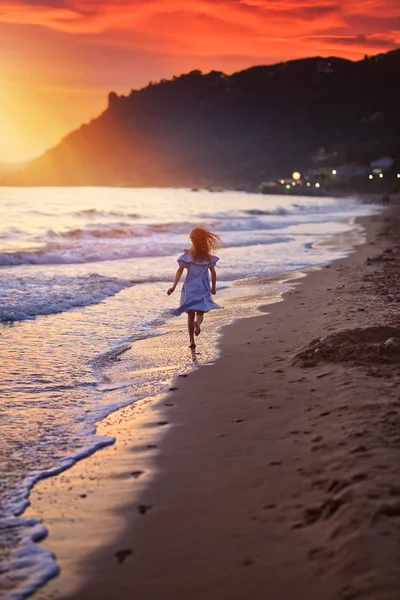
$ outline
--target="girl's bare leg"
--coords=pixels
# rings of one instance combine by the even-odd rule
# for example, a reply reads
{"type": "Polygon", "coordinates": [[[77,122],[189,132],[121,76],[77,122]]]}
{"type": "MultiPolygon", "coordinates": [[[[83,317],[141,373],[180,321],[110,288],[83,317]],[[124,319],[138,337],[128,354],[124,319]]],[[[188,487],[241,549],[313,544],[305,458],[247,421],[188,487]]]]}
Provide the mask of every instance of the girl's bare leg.
{"type": "Polygon", "coordinates": [[[193,311],[189,311],[188,314],[188,328],[190,343],[190,347],[193,348],[195,347],[194,336],[195,324],[194,326],[195,320],[195,312],[193,311]]]}
{"type": "Polygon", "coordinates": [[[197,311],[196,314],[196,319],[194,323],[194,332],[197,337],[201,332],[201,325],[203,321],[204,317],[204,312],[200,311],[197,311]]]}

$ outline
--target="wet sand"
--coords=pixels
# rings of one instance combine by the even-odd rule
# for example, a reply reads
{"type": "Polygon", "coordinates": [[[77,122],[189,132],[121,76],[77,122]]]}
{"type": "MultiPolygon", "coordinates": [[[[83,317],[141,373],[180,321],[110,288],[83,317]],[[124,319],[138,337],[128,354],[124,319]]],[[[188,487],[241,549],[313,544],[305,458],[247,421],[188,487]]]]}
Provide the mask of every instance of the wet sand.
{"type": "Polygon", "coordinates": [[[279,600],[382,599],[398,599],[400,582],[400,487],[398,479],[400,452],[400,253],[396,240],[400,239],[400,216],[392,211],[364,220],[368,242],[347,258],[310,273],[286,294],[283,302],[268,307],[268,314],[239,321],[225,329],[217,362],[177,379],[168,395],[157,406],[144,403],[109,418],[100,428],[114,427],[119,433],[116,446],[104,450],[52,481],[53,495],[34,493],[31,514],[42,514],[50,528],[48,544],[58,555],[63,574],[36,594],[35,598],[181,600],[263,600],[269,597],[279,600]],[[76,565],[73,559],[77,545],[85,547],[90,556],[76,565]],[[76,501],[66,505],[65,499],[71,491],[76,501]],[[164,432],[154,447],[154,431],[164,432]],[[119,510],[108,510],[118,496],[119,510]],[[68,534],[67,518],[76,533],[68,534]],[[137,427],[138,411],[144,424],[137,427]]]}

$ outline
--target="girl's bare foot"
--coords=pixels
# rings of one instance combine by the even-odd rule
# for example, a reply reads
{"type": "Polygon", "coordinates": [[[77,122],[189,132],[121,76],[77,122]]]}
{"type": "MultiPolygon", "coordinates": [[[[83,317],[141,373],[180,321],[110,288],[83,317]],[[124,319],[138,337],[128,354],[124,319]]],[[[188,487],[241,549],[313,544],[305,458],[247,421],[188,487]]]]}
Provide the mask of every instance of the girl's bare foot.
{"type": "Polygon", "coordinates": [[[196,348],[196,344],[193,342],[191,342],[189,348],[193,350],[194,349],[196,348]]]}
{"type": "Polygon", "coordinates": [[[196,320],[194,323],[194,335],[197,336],[201,333],[201,329],[200,326],[196,320]]]}

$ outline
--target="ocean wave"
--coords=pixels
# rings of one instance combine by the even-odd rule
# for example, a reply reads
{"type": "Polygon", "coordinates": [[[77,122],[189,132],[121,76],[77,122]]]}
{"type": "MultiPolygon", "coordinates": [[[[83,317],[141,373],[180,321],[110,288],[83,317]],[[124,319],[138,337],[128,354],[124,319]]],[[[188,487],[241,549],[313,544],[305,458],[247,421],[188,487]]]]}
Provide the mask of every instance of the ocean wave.
{"type": "MultiPolygon", "coordinates": [[[[279,229],[291,223],[296,223],[299,218],[282,207],[273,211],[268,211],[253,209],[233,213],[226,213],[211,215],[213,218],[207,221],[201,220],[197,222],[184,221],[180,222],[148,223],[138,223],[114,222],[101,224],[97,223],[88,224],[83,227],[75,228],[60,232],[49,229],[44,236],[44,241],[52,242],[56,241],[103,240],[145,238],[150,238],[154,240],[170,239],[174,235],[188,235],[193,228],[199,225],[203,225],[208,228],[219,233],[261,231],[279,229]],[[282,221],[280,216],[287,216],[293,218],[282,221]],[[274,219],[270,217],[279,217],[274,219]]],[[[330,219],[329,212],[325,218],[330,219]]]]}
{"type": "MultiPolygon", "coordinates": [[[[132,248],[136,242],[162,247],[173,241],[176,236],[187,236],[193,227],[202,224],[208,228],[221,234],[223,238],[231,233],[242,232],[257,232],[278,230],[308,219],[312,221],[316,219],[333,220],[333,215],[326,206],[323,211],[319,206],[305,206],[288,203],[288,207],[280,206],[271,209],[257,208],[248,208],[240,210],[217,211],[208,215],[198,215],[195,219],[165,222],[142,222],[136,213],[132,213],[133,220],[127,220],[87,221],[81,225],[64,230],[49,229],[45,232],[26,239],[24,245],[32,242],[38,246],[18,252],[12,252],[5,248],[0,255],[0,266],[10,266],[24,264],[59,264],[87,262],[94,262],[98,260],[113,260],[146,255],[146,253],[128,250],[127,245],[118,252],[112,251],[109,257],[103,258],[104,252],[93,245],[91,252],[86,248],[81,252],[78,246],[82,242],[99,242],[111,240],[132,242],[132,248]],[[52,258],[43,259],[42,255],[48,255],[55,253],[52,258]],[[85,255],[83,260],[79,257],[85,255]],[[64,246],[65,252],[61,251],[64,246]]],[[[107,217],[121,215],[122,213],[92,209],[86,209],[78,212],[83,216],[91,216],[102,215],[107,217]]],[[[11,230],[3,233],[6,237],[17,238],[23,233],[11,230]]],[[[154,255],[151,250],[148,255],[154,255]]],[[[163,248],[161,255],[165,254],[163,248]]]]}
{"type": "MultiPolygon", "coordinates": [[[[0,267],[14,267],[28,265],[56,265],[79,264],[121,260],[126,259],[141,258],[162,257],[181,254],[185,247],[185,240],[179,239],[169,241],[167,237],[164,241],[148,240],[142,243],[124,239],[120,240],[83,241],[73,244],[48,244],[42,247],[28,251],[21,251],[0,253],[0,267]]],[[[283,243],[292,240],[292,235],[279,235],[260,233],[258,236],[254,235],[250,238],[246,236],[225,241],[224,247],[240,247],[254,245],[266,245],[283,243]]]]}
{"type": "MultiPolygon", "coordinates": [[[[30,491],[36,483],[43,479],[55,476],[70,468],[79,461],[93,454],[100,449],[115,443],[115,438],[100,436],[96,436],[95,441],[81,450],[59,461],[57,465],[52,468],[37,472],[26,479],[17,496],[13,498],[8,510],[8,515],[0,517],[0,529],[11,547],[15,539],[19,542],[15,549],[4,559],[0,569],[0,573],[3,581],[8,583],[9,593],[7,597],[11,600],[22,600],[30,595],[47,581],[58,575],[60,570],[51,551],[37,544],[49,534],[46,527],[35,518],[25,518],[19,516],[29,504],[28,498],[30,491]],[[17,572],[19,577],[14,577],[17,572]]],[[[103,413],[112,412],[113,407],[103,413]]]]}
{"type": "MultiPolygon", "coordinates": [[[[199,225],[203,225],[208,228],[223,233],[227,232],[275,229],[281,228],[286,226],[285,220],[280,219],[280,217],[291,217],[294,221],[298,218],[302,218],[305,210],[310,214],[321,213],[320,207],[306,207],[291,204],[286,207],[280,206],[270,210],[256,209],[235,210],[224,212],[217,212],[208,215],[200,214],[196,220],[163,222],[158,223],[117,221],[104,223],[88,223],[83,226],[59,232],[59,231],[48,230],[45,236],[45,240],[74,240],[135,238],[152,237],[165,234],[174,235],[189,234],[192,228],[199,225]],[[301,213],[301,217],[296,216],[301,213]]],[[[112,215],[117,217],[118,213],[99,211],[91,209],[80,213],[112,215]]],[[[331,218],[329,211],[325,211],[327,220],[331,218]]]]}
{"type": "Polygon", "coordinates": [[[15,227],[11,227],[0,231],[0,239],[13,239],[22,235],[24,235],[25,232],[20,229],[15,227]]]}
{"type": "Polygon", "coordinates": [[[110,239],[123,238],[148,237],[157,234],[175,234],[188,233],[196,224],[186,222],[176,223],[170,223],[140,224],[133,225],[129,223],[119,222],[114,223],[100,224],[90,224],[85,227],[71,229],[64,232],[57,232],[49,229],[46,234],[47,239],[85,240],[86,239],[110,239]]]}
{"type": "Polygon", "coordinates": [[[271,215],[282,216],[286,215],[291,214],[289,210],[285,208],[281,207],[277,207],[279,208],[275,209],[268,211],[269,210],[254,209],[244,210],[243,213],[253,216],[269,216],[271,215]]]}
{"type": "Polygon", "coordinates": [[[125,218],[136,219],[140,218],[140,215],[136,213],[128,213],[121,211],[109,211],[92,208],[93,209],[85,209],[72,213],[76,216],[83,217],[120,217],[125,218]]]}
{"type": "Polygon", "coordinates": [[[29,251],[23,251],[0,253],[0,267],[12,267],[28,265],[61,265],[90,263],[156,256],[166,256],[182,252],[183,248],[177,244],[164,247],[165,248],[158,247],[153,243],[149,243],[144,245],[137,245],[125,244],[121,246],[108,244],[103,244],[93,245],[89,244],[73,246],[49,245],[29,251]]]}
{"type": "Polygon", "coordinates": [[[25,277],[12,280],[0,280],[0,322],[31,320],[38,316],[61,313],[71,309],[97,304],[109,297],[115,295],[123,289],[132,286],[132,281],[93,274],[88,276],[66,277],[51,277],[42,279],[30,277],[25,277]]]}

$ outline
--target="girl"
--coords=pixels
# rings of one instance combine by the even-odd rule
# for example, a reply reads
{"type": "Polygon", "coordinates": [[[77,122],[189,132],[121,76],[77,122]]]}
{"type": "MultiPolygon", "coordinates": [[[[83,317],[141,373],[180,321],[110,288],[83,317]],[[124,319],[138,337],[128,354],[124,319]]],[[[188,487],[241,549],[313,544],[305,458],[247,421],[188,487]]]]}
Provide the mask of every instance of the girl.
{"type": "Polygon", "coordinates": [[[181,293],[181,305],[172,313],[177,317],[185,311],[188,315],[188,327],[191,349],[195,348],[194,336],[198,336],[201,332],[201,325],[203,321],[205,312],[221,308],[211,299],[211,294],[216,295],[216,276],[215,265],[220,258],[211,254],[221,245],[220,237],[212,233],[203,227],[195,227],[189,235],[192,245],[191,249],[184,252],[178,259],[179,267],[177,271],[173,285],[168,291],[168,296],[174,292],[185,268],[187,269],[187,275],[181,293]],[[208,272],[209,268],[211,273],[211,287],[208,272]]]}

